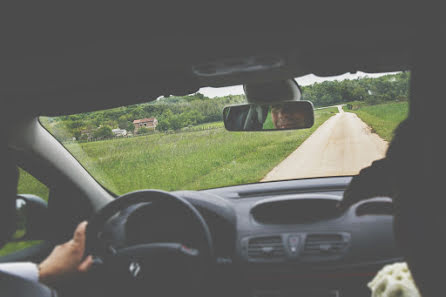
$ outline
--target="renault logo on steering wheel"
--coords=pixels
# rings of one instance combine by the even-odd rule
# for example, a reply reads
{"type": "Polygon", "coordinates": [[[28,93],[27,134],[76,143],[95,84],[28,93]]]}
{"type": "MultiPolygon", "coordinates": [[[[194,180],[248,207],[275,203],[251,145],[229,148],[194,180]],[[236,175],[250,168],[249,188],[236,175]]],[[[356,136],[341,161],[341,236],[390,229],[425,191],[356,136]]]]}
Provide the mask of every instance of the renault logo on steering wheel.
{"type": "Polygon", "coordinates": [[[131,262],[129,266],[129,271],[132,276],[136,278],[141,270],[141,269],[140,265],[136,262],[131,262]]]}

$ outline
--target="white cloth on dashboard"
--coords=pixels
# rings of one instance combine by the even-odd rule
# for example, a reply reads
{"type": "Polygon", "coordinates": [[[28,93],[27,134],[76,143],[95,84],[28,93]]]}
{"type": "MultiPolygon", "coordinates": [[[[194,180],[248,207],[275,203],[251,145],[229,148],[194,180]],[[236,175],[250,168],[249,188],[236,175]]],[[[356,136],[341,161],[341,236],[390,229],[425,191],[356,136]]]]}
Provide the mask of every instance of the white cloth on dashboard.
{"type": "Polygon", "coordinates": [[[11,263],[0,263],[0,271],[1,271],[18,276],[19,276],[28,280],[35,281],[37,282],[39,279],[39,272],[38,267],[36,264],[29,262],[15,262],[11,263]]]}
{"type": "Polygon", "coordinates": [[[410,271],[407,265],[404,261],[400,263],[396,263],[389,265],[384,266],[377,274],[375,277],[368,285],[372,292],[372,297],[389,297],[393,296],[410,297],[420,297],[421,295],[418,290],[416,286],[410,271]]]}

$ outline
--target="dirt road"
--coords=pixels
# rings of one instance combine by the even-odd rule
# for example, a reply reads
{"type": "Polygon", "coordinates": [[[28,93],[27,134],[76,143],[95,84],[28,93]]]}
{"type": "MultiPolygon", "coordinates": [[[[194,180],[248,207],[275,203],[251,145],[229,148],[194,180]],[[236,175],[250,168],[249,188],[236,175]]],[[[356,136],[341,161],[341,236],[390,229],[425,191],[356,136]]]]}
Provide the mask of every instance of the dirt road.
{"type": "Polygon", "coordinates": [[[351,175],[357,174],[359,170],[371,164],[371,162],[384,156],[388,145],[388,143],[382,139],[376,134],[372,133],[370,128],[360,119],[354,113],[344,112],[341,106],[338,106],[339,113],[333,116],[323,124],[300,146],[261,180],[266,181],[292,179],[309,177],[351,175]]]}

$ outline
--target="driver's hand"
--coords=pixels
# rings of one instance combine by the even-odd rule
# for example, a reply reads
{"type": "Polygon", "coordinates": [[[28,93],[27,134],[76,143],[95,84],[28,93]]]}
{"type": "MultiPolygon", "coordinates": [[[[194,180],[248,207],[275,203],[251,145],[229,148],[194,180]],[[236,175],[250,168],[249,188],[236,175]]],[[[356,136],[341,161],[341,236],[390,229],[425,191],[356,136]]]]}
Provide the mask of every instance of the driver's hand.
{"type": "Polygon", "coordinates": [[[39,281],[47,285],[53,286],[65,281],[72,279],[77,276],[88,271],[93,262],[91,256],[89,256],[84,259],[83,258],[85,247],[87,222],[85,221],[78,225],[71,240],[61,245],[56,246],[51,253],[39,266],[39,281]]]}

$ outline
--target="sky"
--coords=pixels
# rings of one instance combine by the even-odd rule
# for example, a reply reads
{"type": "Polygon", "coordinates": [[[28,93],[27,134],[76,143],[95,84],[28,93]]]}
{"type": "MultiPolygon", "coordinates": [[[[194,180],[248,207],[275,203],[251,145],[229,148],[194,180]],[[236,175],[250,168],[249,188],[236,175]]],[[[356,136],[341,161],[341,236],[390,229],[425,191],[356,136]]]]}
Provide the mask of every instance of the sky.
{"type": "MultiPolygon", "coordinates": [[[[313,74],[306,75],[295,79],[299,85],[304,86],[310,85],[321,82],[326,81],[332,81],[337,80],[339,81],[347,79],[353,79],[367,77],[377,77],[390,74],[394,74],[398,72],[378,73],[371,73],[358,72],[354,73],[346,73],[342,75],[337,76],[325,77],[319,77],[313,74]]],[[[199,90],[199,92],[206,96],[210,98],[223,96],[230,95],[244,94],[243,90],[242,85],[238,85],[234,86],[217,88],[206,87],[199,90]]]]}

